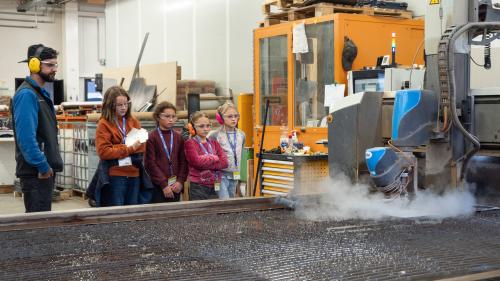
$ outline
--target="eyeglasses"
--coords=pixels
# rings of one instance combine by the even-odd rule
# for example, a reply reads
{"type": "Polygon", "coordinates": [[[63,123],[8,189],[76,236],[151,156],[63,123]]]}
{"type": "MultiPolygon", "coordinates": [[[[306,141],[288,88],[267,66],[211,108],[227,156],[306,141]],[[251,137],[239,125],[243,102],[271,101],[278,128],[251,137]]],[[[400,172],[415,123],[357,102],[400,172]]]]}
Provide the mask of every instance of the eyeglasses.
{"type": "Polygon", "coordinates": [[[201,124],[199,125],[195,125],[196,127],[201,129],[206,128],[211,128],[211,124],[201,124]]]}
{"type": "Polygon", "coordinates": [[[159,116],[160,118],[165,120],[169,119],[172,120],[176,120],[177,118],[177,116],[176,115],[172,115],[160,114],[159,116]]]}
{"type": "Polygon", "coordinates": [[[224,118],[231,119],[238,119],[240,116],[240,114],[235,114],[233,115],[224,115],[224,118]]]}
{"type": "Polygon", "coordinates": [[[50,68],[58,68],[58,63],[54,63],[43,61],[41,61],[41,64],[43,64],[50,68]]]}
{"type": "Polygon", "coordinates": [[[115,104],[115,107],[118,108],[128,108],[130,106],[131,102],[131,101],[126,102],[128,103],[119,104],[115,104]]]}

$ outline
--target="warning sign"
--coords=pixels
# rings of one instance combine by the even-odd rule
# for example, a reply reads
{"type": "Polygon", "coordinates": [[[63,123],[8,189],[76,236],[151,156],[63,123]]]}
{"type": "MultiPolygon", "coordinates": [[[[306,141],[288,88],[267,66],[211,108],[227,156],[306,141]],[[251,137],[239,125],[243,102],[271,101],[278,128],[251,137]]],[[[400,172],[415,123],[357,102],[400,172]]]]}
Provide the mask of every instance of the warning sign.
{"type": "Polygon", "coordinates": [[[440,0],[430,0],[430,5],[433,5],[440,4],[440,0]]]}

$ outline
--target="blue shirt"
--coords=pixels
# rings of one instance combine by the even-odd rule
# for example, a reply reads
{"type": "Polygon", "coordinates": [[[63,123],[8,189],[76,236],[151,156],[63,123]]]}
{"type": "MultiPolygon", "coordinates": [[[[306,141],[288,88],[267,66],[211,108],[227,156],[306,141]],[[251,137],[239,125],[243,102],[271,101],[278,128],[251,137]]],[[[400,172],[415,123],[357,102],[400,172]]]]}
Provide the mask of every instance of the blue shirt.
{"type": "MultiPolygon", "coordinates": [[[[38,125],[38,120],[39,102],[36,93],[31,89],[25,88],[16,93],[13,98],[12,104],[14,112],[14,116],[16,133],[16,142],[26,162],[38,169],[39,173],[44,173],[48,172],[50,167],[44,154],[41,150],[37,141],[36,137],[38,125]]],[[[43,97],[50,106],[55,115],[55,112],[52,101],[48,92],[37,84],[31,77],[27,77],[26,81],[32,85],[33,87],[41,89],[41,93],[43,97]]]]}

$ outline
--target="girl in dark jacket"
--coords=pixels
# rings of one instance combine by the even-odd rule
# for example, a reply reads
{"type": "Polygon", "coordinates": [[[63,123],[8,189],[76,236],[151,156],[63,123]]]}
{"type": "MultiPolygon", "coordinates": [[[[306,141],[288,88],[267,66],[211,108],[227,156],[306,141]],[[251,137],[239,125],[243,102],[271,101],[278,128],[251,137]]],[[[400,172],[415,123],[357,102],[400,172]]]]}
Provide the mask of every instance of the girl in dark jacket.
{"type": "Polygon", "coordinates": [[[219,143],[215,140],[209,140],[207,137],[211,128],[210,122],[207,114],[200,112],[195,112],[191,118],[189,126],[191,133],[195,136],[185,142],[185,152],[189,170],[188,177],[190,182],[189,195],[190,200],[195,200],[214,199],[218,198],[218,192],[220,188],[220,184],[222,176],[222,170],[228,167],[227,157],[219,143]]]}
{"type": "Polygon", "coordinates": [[[172,129],[177,119],[176,114],[176,107],[169,102],[162,102],[156,106],[153,116],[157,123],[157,128],[149,133],[149,137],[146,144],[146,151],[144,160],[146,169],[155,187],[149,194],[147,192],[141,192],[141,196],[144,200],[153,203],[170,202],[176,202],[180,200],[180,196],[187,176],[187,164],[184,152],[184,141],[181,135],[172,129]]]}

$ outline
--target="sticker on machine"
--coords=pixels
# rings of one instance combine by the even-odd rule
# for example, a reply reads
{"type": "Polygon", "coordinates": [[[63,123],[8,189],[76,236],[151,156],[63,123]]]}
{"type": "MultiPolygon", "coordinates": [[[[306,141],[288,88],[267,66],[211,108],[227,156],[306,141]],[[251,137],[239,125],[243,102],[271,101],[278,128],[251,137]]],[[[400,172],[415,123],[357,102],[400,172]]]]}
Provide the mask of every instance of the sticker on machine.
{"type": "Polygon", "coordinates": [[[430,1],[429,5],[433,5],[440,4],[440,0],[430,0],[430,1]]]}

